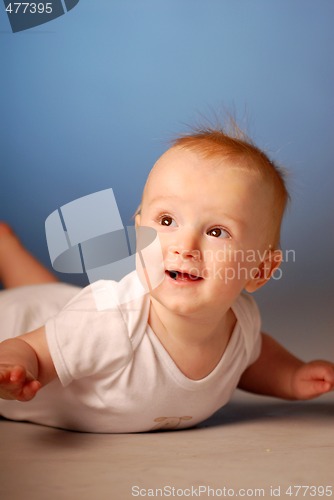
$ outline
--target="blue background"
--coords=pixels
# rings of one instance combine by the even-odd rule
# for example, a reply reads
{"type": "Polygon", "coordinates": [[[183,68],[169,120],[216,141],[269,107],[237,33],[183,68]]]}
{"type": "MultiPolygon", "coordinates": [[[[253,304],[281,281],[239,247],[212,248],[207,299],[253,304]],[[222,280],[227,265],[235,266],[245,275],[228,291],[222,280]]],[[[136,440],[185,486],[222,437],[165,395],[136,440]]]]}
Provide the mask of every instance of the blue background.
{"type": "MultiPolygon", "coordinates": [[[[36,256],[49,265],[43,222],[49,214],[61,205],[84,195],[109,187],[114,188],[124,225],[131,223],[131,217],[139,202],[145,179],[153,163],[166,148],[171,137],[205,116],[220,112],[226,107],[235,111],[241,125],[245,124],[254,140],[290,171],[289,185],[293,201],[287,215],[282,239],[283,249],[295,249],[297,261],[284,263],[282,280],[273,281],[257,294],[263,312],[265,325],[278,335],[285,335],[291,348],[322,332],[320,351],[333,350],[333,260],[334,250],[333,217],[333,172],[334,4],[332,0],[181,0],[81,0],[73,10],[51,22],[30,30],[13,34],[1,4],[0,20],[1,93],[0,98],[0,218],[9,222],[36,256]],[[290,319],[290,327],[281,331],[282,319],[290,319]]],[[[74,277],[63,275],[64,280],[75,281],[74,277]]]]}

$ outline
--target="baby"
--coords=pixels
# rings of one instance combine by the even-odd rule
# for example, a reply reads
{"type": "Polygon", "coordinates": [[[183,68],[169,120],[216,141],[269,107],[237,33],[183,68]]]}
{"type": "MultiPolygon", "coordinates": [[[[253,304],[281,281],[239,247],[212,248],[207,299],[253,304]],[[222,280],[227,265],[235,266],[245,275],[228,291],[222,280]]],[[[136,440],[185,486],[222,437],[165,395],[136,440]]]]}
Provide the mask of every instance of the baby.
{"type": "Polygon", "coordinates": [[[201,130],[178,138],[156,163],[149,175],[135,220],[137,227],[150,227],[157,231],[163,258],[163,278],[158,286],[141,295],[134,293],[139,281],[137,272],[130,273],[120,282],[100,280],[78,292],[77,288],[60,283],[24,249],[8,227],[0,225],[0,276],[7,289],[0,293],[0,307],[3,317],[0,352],[0,414],[7,418],[27,421],[68,429],[92,432],[137,432],[168,428],[180,429],[193,426],[206,419],[228,402],[235,388],[286,399],[311,399],[334,389],[334,364],[326,361],[303,362],[292,355],[271,337],[261,332],[259,312],[251,294],[266,283],[281,263],[282,254],[279,248],[280,227],[288,197],[282,173],[263,152],[244,138],[230,136],[220,130],[201,130]],[[20,304],[19,315],[12,304],[20,304]]]}

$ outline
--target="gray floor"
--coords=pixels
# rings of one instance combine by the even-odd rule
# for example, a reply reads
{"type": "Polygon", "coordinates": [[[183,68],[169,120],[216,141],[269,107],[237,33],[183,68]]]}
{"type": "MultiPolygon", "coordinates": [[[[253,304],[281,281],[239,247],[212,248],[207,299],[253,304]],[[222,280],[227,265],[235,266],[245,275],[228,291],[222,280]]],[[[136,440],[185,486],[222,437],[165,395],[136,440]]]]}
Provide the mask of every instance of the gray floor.
{"type": "MultiPolygon", "coordinates": [[[[162,497],[161,491],[151,491],[157,488],[164,489],[165,497],[196,497],[206,498],[230,496],[247,492],[248,496],[269,498],[280,493],[280,498],[293,498],[284,493],[289,486],[301,485],[310,486],[334,486],[334,397],[330,395],[313,402],[289,403],[238,392],[232,402],[208,421],[197,428],[185,431],[127,435],[99,435],[75,433],[29,424],[0,421],[1,446],[0,495],[1,500],[32,499],[88,499],[128,499],[135,498],[162,497]]],[[[305,498],[311,498],[311,489],[305,498]]]]}

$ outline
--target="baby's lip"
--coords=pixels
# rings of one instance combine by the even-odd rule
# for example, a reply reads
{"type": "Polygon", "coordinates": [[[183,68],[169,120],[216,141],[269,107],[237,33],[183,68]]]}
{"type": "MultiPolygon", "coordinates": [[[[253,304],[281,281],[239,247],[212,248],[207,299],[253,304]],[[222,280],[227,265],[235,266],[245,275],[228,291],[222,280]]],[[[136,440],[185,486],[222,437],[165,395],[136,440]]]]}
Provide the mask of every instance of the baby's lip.
{"type": "Polygon", "coordinates": [[[175,269],[171,269],[165,271],[167,275],[176,280],[177,279],[193,281],[198,281],[203,279],[200,275],[196,274],[190,273],[184,270],[175,269]]]}

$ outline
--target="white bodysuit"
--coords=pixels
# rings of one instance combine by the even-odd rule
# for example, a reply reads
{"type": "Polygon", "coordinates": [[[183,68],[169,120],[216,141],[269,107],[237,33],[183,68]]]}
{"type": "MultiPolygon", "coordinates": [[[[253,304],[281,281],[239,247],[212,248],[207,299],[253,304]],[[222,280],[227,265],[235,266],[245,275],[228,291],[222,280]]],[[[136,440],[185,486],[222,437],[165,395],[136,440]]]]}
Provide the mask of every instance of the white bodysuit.
{"type": "Polygon", "coordinates": [[[135,272],[126,276],[121,282],[99,281],[78,292],[78,288],[62,284],[37,285],[0,292],[0,312],[2,319],[2,340],[33,329],[46,322],[46,334],[51,355],[59,378],[42,389],[30,403],[0,400],[0,415],[10,419],[28,421],[73,430],[104,433],[122,433],[191,427],[206,419],[228,402],[244,370],[258,358],[261,349],[260,330],[260,316],[254,300],[248,295],[241,295],[232,306],[237,322],[226,349],[218,364],[210,374],[201,380],[191,380],[181,372],[162,345],[148,324],[150,299],[146,293],[126,303],[124,296],[137,287],[137,276],[135,272]]]}

